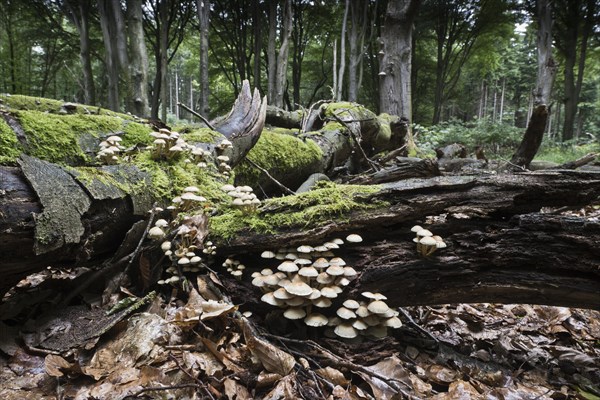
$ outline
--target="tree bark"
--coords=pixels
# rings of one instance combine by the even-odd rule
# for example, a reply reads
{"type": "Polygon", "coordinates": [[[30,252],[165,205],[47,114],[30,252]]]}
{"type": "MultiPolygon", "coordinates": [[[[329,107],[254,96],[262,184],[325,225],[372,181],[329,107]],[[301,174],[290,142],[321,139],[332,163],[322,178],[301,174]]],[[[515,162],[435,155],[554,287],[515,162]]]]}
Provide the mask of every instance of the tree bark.
{"type": "Polygon", "coordinates": [[[148,63],[148,59],[143,27],[143,21],[142,0],[127,0],[127,17],[128,23],[129,45],[131,57],[130,70],[132,91],[132,102],[133,106],[132,110],[133,114],[141,117],[145,117],[149,116],[149,103],[147,87],[148,87],[148,72],[147,67],[148,63]]]}
{"type": "MultiPolygon", "coordinates": [[[[538,213],[539,208],[561,206],[574,207],[594,201],[600,192],[600,174],[563,171],[514,175],[505,174],[480,178],[463,176],[418,179],[381,184],[377,193],[356,195],[351,199],[366,204],[376,204],[382,200],[381,206],[366,210],[342,213],[336,219],[295,226],[288,226],[274,234],[261,234],[247,229],[239,232],[229,242],[217,244],[223,253],[243,255],[247,258],[264,250],[294,247],[303,244],[316,245],[350,233],[359,233],[366,241],[358,246],[345,245],[335,253],[359,271],[360,277],[353,285],[353,292],[372,291],[385,293],[389,304],[394,306],[462,302],[480,302],[531,303],[600,309],[598,262],[600,251],[595,244],[600,238],[600,224],[593,219],[538,213]],[[419,256],[412,241],[414,234],[410,230],[414,224],[420,224],[443,238],[448,247],[427,257],[419,256]]],[[[290,213],[286,205],[273,206],[264,209],[262,214],[290,213]]]]}
{"type": "Polygon", "coordinates": [[[159,29],[159,46],[160,78],[160,96],[161,114],[160,114],[162,121],[167,122],[167,79],[168,57],[169,23],[168,11],[169,9],[169,0],[159,0],[158,9],[159,16],[158,17],[160,26],[159,29]]]}
{"type": "Polygon", "coordinates": [[[348,75],[348,101],[355,102],[358,100],[358,92],[360,89],[362,77],[362,63],[364,46],[364,42],[366,34],[368,19],[367,15],[368,7],[368,3],[356,0],[352,0],[350,5],[351,21],[352,25],[349,34],[349,45],[350,49],[348,75]]]}
{"type": "Polygon", "coordinates": [[[197,0],[197,9],[200,31],[200,89],[200,94],[198,102],[198,109],[201,115],[208,117],[210,112],[209,103],[210,88],[209,87],[208,64],[209,41],[210,17],[210,2],[203,0],[197,0]]]}
{"type": "Polygon", "coordinates": [[[80,40],[80,59],[82,67],[82,72],[83,102],[89,105],[94,105],[96,101],[95,96],[95,89],[94,80],[91,62],[89,24],[89,18],[91,6],[91,1],[87,0],[77,1],[79,2],[68,1],[64,2],[70,19],[76,27],[78,31],[80,40]]]}
{"type": "Polygon", "coordinates": [[[551,7],[548,0],[538,0],[537,4],[536,15],[538,23],[537,41],[538,57],[538,67],[536,88],[533,94],[534,100],[534,108],[531,114],[528,125],[521,143],[511,160],[511,164],[518,168],[528,168],[539,148],[542,142],[547,123],[549,111],[549,102],[557,67],[552,54],[552,20],[551,7]]]}
{"type": "Polygon", "coordinates": [[[380,82],[380,112],[398,116],[407,120],[409,127],[406,138],[402,141],[407,144],[409,152],[413,151],[415,147],[410,127],[412,119],[411,69],[413,22],[420,4],[420,0],[389,1],[387,9],[384,26],[382,30],[383,57],[381,61],[380,82]]]}
{"type": "Polygon", "coordinates": [[[98,7],[105,49],[106,76],[108,83],[107,91],[108,93],[108,108],[114,111],[120,111],[119,90],[119,59],[117,45],[117,36],[115,30],[116,26],[112,9],[115,5],[120,7],[119,3],[115,3],[107,0],[98,0],[98,7]]]}
{"type": "Polygon", "coordinates": [[[340,38],[340,55],[339,68],[337,72],[337,83],[336,87],[335,100],[338,102],[342,100],[343,91],[344,83],[344,77],[346,66],[346,47],[347,23],[348,15],[350,7],[350,0],[346,0],[345,3],[344,14],[342,22],[342,28],[340,38]]]}
{"type": "Polygon", "coordinates": [[[276,60],[275,74],[273,82],[273,91],[269,99],[269,103],[278,107],[283,107],[284,103],[284,95],[287,79],[286,79],[290,38],[292,27],[292,15],[291,0],[285,0],[282,6],[281,44],[277,53],[276,60]]]}

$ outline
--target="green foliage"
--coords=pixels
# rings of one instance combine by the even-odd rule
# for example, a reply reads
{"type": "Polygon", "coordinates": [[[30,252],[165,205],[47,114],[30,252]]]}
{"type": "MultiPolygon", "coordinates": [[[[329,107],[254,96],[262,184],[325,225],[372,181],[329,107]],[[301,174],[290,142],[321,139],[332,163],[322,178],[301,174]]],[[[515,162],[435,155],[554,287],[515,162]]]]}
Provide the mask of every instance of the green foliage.
{"type": "Polygon", "coordinates": [[[578,159],[590,153],[600,153],[600,143],[597,142],[578,144],[576,140],[564,142],[553,142],[546,144],[543,143],[538,153],[535,158],[537,160],[549,161],[562,164],[578,159]]]}
{"type": "Polygon", "coordinates": [[[486,121],[481,121],[470,124],[466,124],[459,121],[451,121],[428,127],[424,127],[416,124],[413,129],[416,135],[416,141],[421,151],[430,154],[434,154],[434,150],[439,147],[454,143],[460,143],[467,147],[468,151],[472,152],[476,146],[482,146],[488,155],[495,157],[509,157],[516,150],[522,139],[523,130],[507,124],[497,124],[486,121]]]}

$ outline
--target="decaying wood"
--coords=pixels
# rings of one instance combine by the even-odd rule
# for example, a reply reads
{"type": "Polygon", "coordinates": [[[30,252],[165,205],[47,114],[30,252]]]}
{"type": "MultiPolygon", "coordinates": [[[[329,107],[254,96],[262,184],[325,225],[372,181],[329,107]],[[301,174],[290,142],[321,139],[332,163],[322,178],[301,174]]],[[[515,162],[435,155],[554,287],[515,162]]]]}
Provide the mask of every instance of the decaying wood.
{"type": "Polygon", "coordinates": [[[593,202],[600,194],[600,173],[560,172],[509,174],[485,177],[441,177],[411,180],[382,184],[380,192],[357,201],[372,202],[381,200],[386,202],[384,206],[367,212],[356,212],[312,229],[286,231],[277,235],[262,235],[249,232],[239,235],[221,250],[230,253],[244,253],[303,244],[316,244],[349,232],[359,232],[366,240],[365,245],[349,250],[343,255],[365,271],[355,290],[384,291],[393,305],[426,304],[457,302],[526,302],[600,309],[600,299],[597,295],[600,284],[600,250],[596,244],[600,238],[600,223],[579,218],[538,214],[541,207],[576,206],[593,202]],[[441,221],[427,226],[436,234],[441,235],[449,246],[425,259],[417,254],[410,229],[414,224],[426,222],[428,216],[441,221]]]}
{"type": "Polygon", "coordinates": [[[396,157],[393,167],[388,167],[370,174],[359,176],[348,181],[348,183],[357,184],[376,184],[397,181],[410,178],[424,178],[442,175],[441,174],[436,161],[432,159],[424,159],[409,157],[396,157]]]}
{"type": "Polygon", "coordinates": [[[548,107],[544,104],[540,104],[534,108],[523,138],[517,150],[511,160],[511,164],[518,168],[527,168],[537,152],[541,144],[548,116],[548,107]]]}

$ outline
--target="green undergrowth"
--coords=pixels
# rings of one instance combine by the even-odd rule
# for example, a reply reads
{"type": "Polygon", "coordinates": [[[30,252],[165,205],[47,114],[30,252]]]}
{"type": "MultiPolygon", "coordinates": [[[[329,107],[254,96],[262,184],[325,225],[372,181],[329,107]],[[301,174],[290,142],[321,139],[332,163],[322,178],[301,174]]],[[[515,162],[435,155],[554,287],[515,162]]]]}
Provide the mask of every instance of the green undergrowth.
{"type": "Polygon", "coordinates": [[[210,233],[216,239],[228,240],[243,232],[248,231],[265,234],[271,234],[294,227],[304,229],[318,226],[334,219],[337,223],[341,223],[350,218],[351,213],[365,211],[378,207],[384,206],[384,202],[361,201],[360,197],[365,197],[378,191],[379,186],[344,185],[327,182],[320,182],[314,190],[304,193],[265,200],[258,213],[245,213],[235,210],[230,210],[220,215],[211,218],[210,233]]]}
{"type": "Polygon", "coordinates": [[[578,144],[571,142],[565,143],[555,143],[543,144],[540,150],[536,156],[535,160],[547,161],[554,162],[558,164],[561,164],[576,160],[590,153],[600,153],[600,143],[596,142],[583,144],[578,144]]]}

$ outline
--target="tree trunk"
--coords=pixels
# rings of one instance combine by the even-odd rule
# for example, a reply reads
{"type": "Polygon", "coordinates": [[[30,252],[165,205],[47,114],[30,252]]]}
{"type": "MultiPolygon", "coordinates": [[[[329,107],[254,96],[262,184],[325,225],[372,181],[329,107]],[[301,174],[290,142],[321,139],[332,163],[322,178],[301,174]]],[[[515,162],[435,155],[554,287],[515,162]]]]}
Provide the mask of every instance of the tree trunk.
{"type": "Polygon", "coordinates": [[[270,102],[273,106],[283,107],[284,93],[287,80],[287,71],[289,44],[292,27],[292,17],[293,19],[291,4],[291,0],[285,0],[282,9],[281,44],[277,56],[274,84],[274,88],[273,97],[270,102]]]}
{"type": "Polygon", "coordinates": [[[96,100],[95,97],[95,88],[91,61],[89,27],[89,16],[92,3],[88,0],[76,2],[66,1],[65,6],[70,19],[75,26],[79,34],[80,44],[80,58],[82,69],[82,74],[83,102],[89,105],[94,105],[96,100]]]}
{"type": "Polygon", "coordinates": [[[127,12],[128,26],[129,42],[131,58],[130,69],[132,93],[133,114],[141,117],[145,117],[149,116],[149,103],[147,87],[148,85],[148,70],[147,72],[148,59],[143,28],[143,21],[142,0],[127,0],[127,12]]]}
{"type": "Polygon", "coordinates": [[[536,89],[533,94],[534,102],[534,108],[531,114],[529,122],[522,141],[519,147],[511,159],[511,164],[517,167],[527,168],[537,152],[542,141],[548,118],[548,107],[555,74],[557,68],[554,60],[552,56],[552,20],[551,9],[548,0],[538,0],[536,10],[538,25],[537,41],[538,55],[538,68],[536,89]]]}
{"type": "Polygon", "coordinates": [[[344,17],[343,15],[342,28],[340,38],[340,57],[338,74],[337,83],[337,89],[335,94],[335,98],[338,102],[342,100],[344,81],[344,75],[346,67],[346,59],[345,48],[347,29],[347,22],[350,5],[350,0],[346,0],[345,2],[344,17]]]}
{"type": "Polygon", "coordinates": [[[349,34],[349,42],[350,50],[348,74],[348,101],[356,102],[358,98],[358,92],[360,88],[360,83],[362,76],[362,64],[364,45],[368,20],[367,15],[368,3],[356,0],[352,0],[350,6],[352,27],[349,34]]]}
{"type": "Polygon", "coordinates": [[[277,21],[277,17],[278,1],[271,1],[269,4],[269,10],[268,14],[269,20],[269,33],[267,49],[268,73],[267,72],[268,82],[268,94],[269,104],[282,108],[282,104],[275,104],[274,101],[276,97],[276,84],[277,62],[277,54],[276,50],[277,36],[277,30],[278,26],[277,21]]]}
{"type": "MultiPolygon", "coordinates": [[[[360,233],[366,241],[357,246],[344,245],[337,254],[361,272],[352,292],[373,291],[385,293],[392,306],[462,302],[482,302],[531,303],[600,309],[598,262],[600,251],[595,244],[600,238],[600,224],[592,219],[538,213],[541,207],[576,206],[595,200],[600,192],[600,175],[596,173],[565,172],[506,174],[484,177],[460,176],[419,179],[382,184],[375,193],[348,195],[344,202],[376,205],[368,209],[360,209],[339,213],[333,221],[324,216],[322,220],[301,222],[267,235],[247,228],[237,232],[219,248],[227,254],[242,254],[246,259],[265,250],[294,247],[304,244],[316,245],[353,232],[360,233]],[[410,230],[414,224],[422,224],[431,219],[432,225],[422,225],[441,237],[448,246],[427,257],[419,256],[412,240],[415,235],[410,230]]],[[[264,208],[262,216],[292,213],[297,210],[284,202],[264,208]]]]}
{"type": "Polygon", "coordinates": [[[98,0],[98,8],[100,17],[100,21],[105,48],[106,76],[108,84],[107,90],[108,94],[108,108],[114,111],[120,111],[119,90],[119,58],[117,44],[117,36],[115,30],[116,27],[114,19],[114,14],[112,10],[113,6],[119,6],[119,3],[115,3],[107,0],[98,0]]]}
{"type": "Polygon", "coordinates": [[[168,63],[168,44],[169,22],[168,12],[170,0],[159,0],[158,8],[160,25],[159,44],[160,52],[159,50],[160,72],[160,93],[161,115],[162,122],[167,122],[167,103],[168,91],[167,93],[168,77],[167,73],[168,63]]]}
{"type": "Polygon", "coordinates": [[[208,118],[210,112],[209,103],[209,96],[210,94],[208,70],[209,65],[208,61],[209,45],[210,15],[210,2],[203,0],[197,0],[197,9],[199,22],[200,32],[200,94],[198,102],[198,109],[200,114],[208,118]]]}
{"type": "Polygon", "coordinates": [[[408,121],[409,127],[406,138],[403,142],[407,145],[410,154],[415,148],[410,127],[412,119],[411,72],[412,39],[413,23],[415,16],[420,4],[420,0],[403,0],[396,2],[392,1],[388,3],[384,26],[382,30],[383,58],[381,62],[380,81],[380,112],[396,115],[408,121]]]}

